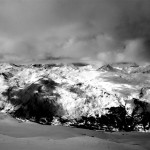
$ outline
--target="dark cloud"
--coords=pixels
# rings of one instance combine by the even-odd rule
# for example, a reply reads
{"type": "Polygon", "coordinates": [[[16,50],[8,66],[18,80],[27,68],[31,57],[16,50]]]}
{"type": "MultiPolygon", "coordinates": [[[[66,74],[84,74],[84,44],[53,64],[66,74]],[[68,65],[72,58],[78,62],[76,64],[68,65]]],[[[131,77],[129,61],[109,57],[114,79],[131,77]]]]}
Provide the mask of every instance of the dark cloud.
{"type": "Polygon", "coordinates": [[[43,59],[48,53],[55,57],[74,57],[83,59],[85,58],[103,61],[109,60],[110,61],[150,61],[150,54],[149,50],[150,46],[150,0],[12,0],[0,0],[0,53],[3,57],[2,58],[6,60],[17,59],[25,60],[32,59],[43,59]]]}

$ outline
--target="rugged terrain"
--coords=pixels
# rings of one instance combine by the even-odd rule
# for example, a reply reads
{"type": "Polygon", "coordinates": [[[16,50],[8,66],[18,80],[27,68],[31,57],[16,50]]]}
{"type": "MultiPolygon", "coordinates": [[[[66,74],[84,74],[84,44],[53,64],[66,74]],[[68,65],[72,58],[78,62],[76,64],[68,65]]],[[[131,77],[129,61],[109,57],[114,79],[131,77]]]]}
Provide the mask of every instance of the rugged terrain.
{"type": "Polygon", "coordinates": [[[76,126],[85,128],[127,131],[138,130],[143,130],[148,131],[150,127],[150,98],[149,94],[150,90],[150,66],[140,66],[134,63],[125,63],[117,63],[96,67],[96,66],[83,63],[57,64],[37,64],[25,65],[5,64],[7,63],[0,64],[0,109],[2,113],[7,113],[18,119],[24,120],[28,120],[44,124],[59,124],[76,126]]]}

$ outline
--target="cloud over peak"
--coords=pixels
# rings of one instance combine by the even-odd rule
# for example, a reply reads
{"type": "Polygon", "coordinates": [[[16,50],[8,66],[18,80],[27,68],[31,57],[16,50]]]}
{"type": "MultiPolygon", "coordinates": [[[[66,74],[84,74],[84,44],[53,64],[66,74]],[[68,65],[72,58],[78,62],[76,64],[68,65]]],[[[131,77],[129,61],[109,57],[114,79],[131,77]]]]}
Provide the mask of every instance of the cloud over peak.
{"type": "Polygon", "coordinates": [[[23,60],[34,59],[43,59],[47,54],[58,57],[64,56],[65,57],[73,57],[81,59],[87,57],[95,60],[96,59],[103,62],[109,58],[109,61],[126,61],[130,60],[137,61],[150,61],[149,57],[150,39],[150,0],[12,0],[0,0],[0,52],[1,58],[5,61],[15,58],[15,60],[19,59],[23,60]]]}

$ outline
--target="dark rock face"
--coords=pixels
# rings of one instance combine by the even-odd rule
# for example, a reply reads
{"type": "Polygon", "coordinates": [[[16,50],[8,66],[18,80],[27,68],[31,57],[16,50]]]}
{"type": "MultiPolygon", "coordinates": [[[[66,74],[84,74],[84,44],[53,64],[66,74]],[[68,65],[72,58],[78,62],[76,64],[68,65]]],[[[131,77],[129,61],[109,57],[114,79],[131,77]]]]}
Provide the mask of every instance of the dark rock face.
{"type": "Polygon", "coordinates": [[[112,67],[112,66],[108,64],[109,65],[105,65],[99,68],[98,71],[107,71],[114,72],[118,70],[112,67]]]}
{"type": "Polygon", "coordinates": [[[3,94],[9,95],[9,99],[13,105],[21,105],[21,107],[13,112],[11,112],[12,115],[16,117],[19,117],[27,119],[34,119],[34,121],[39,122],[41,118],[45,118],[49,124],[55,116],[59,116],[63,115],[63,110],[61,106],[61,104],[59,104],[57,100],[60,95],[53,93],[53,91],[58,84],[52,80],[50,79],[40,79],[38,83],[32,83],[31,85],[24,89],[21,89],[17,91],[15,91],[15,87],[8,89],[7,93],[5,93],[3,94]]]}
{"type": "Polygon", "coordinates": [[[115,67],[129,68],[132,67],[139,67],[139,65],[134,62],[119,62],[117,63],[112,63],[112,66],[115,67]]]}
{"type": "Polygon", "coordinates": [[[133,73],[135,72],[135,74],[138,69],[139,71],[140,66],[133,62],[134,63],[130,62],[122,62],[118,63],[114,63],[105,65],[99,68],[98,70],[101,71],[115,72],[124,73],[130,73],[128,72],[133,73]]]}
{"type": "Polygon", "coordinates": [[[132,70],[131,73],[138,73],[149,74],[150,72],[150,65],[146,66],[143,66],[145,67],[141,66],[137,67],[132,70]]]}
{"type": "Polygon", "coordinates": [[[35,67],[40,68],[44,65],[40,64],[33,64],[32,66],[35,67]]]}
{"type": "Polygon", "coordinates": [[[46,64],[43,66],[47,69],[54,67],[57,67],[59,65],[55,64],[46,64]]]}
{"type": "Polygon", "coordinates": [[[79,67],[83,67],[88,65],[90,64],[84,63],[72,63],[73,65],[79,67]]]}
{"type": "Polygon", "coordinates": [[[78,87],[74,86],[76,87],[71,87],[70,90],[70,92],[76,93],[80,98],[81,95],[81,98],[84,93],[84,91],[83,91],[78,87]]]}
{"type": "Polygon", "coordinates": [[[150,114],[149,107],[150,109],[150,104],[146,102],[138,100],[139,99],[133,99],[134,101],[135,107],[132,113],[133,118],[134,116],[135,123],[140,124],[142,125],[144,130],[149,129],[150,129],[150,114]]]}
{"type": "Polygon", "coordinates": [[[3,72],[5,73],[0,73],[0,75],[2,75],[3,76],[5,80],[7,80],[13,76],[10,72],[3,72]]]}
{"type": "Polygon", "coordinates": [[[149,92],[150,88],[150,87],[143,87],[140,91],[139,98],[143,98],[147,93],[148,90],[149,92]]]}
{"type": "Polygon", "coordinates": [[[126,110],[125,106],[120,105],[119,107],[114,107],[108,108],[108,114],[102,115],[101,117],[83,116],[72,125],[74,125],[78,127],[92,129],[98,129],[112,131],[136,131],[140,130],[141,127],[143,131],[144,130],[149,130],[150,128],[150,113],[147,109],[150,105],[149,103],[143,102],[137,99],[133,99],[135,106],[134,110],[133,110],[132,114],[128,114],[127,110],[126,110]]]}

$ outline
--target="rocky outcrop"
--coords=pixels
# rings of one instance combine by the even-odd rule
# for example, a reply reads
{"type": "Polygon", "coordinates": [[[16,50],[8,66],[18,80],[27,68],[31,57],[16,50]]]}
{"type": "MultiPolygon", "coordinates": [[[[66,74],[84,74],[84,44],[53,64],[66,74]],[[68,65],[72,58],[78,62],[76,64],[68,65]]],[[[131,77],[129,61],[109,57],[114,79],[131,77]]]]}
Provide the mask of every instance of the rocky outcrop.
{"type": "Polygon", "coordinates": [[[105,65],[100,68],[99,69],[99,70],[104,71],[121,72],[124,73],[129,73],[133,72],[133,71],[138,69],[140,66],[133,62],[120,62],[118,63],[114,63],[105,65]]]}
{"type": "Polygon", "coordinates": [[[11,111],[11,115],[12,114],[17,117],[21,117],[23,118],[35,120],[37,122],[39,122],[41,118],[46,118],[46,120],[52,121],[53,117],[58,116],[60,116],[59,117],[63,115],[63,109],[60,104],[58,98],[61,96],[58,94],[53,92],[58,84],[52,80],[47,78],[42,78],[37,81],[33,83],[22,89],[18,89],[15,87],[9,87],[5,94],[4,92],[3,94],[8,96],[8,99],[10,103],[14,106],[19,106],[19,108],[17,110],[11,111]]]}
{"type": "Polygon", "coordinates": [[[149,74],[150,72],[150,65],[145,65],[147,66],[141,66],[134,68],[129,72],[131,73],[138,73],[149,74]]]}
{"type": "Polygon", "coordinates": [[[112,71],[110,72],[118,71],[116,69],[111,66],[112,65],[106,64],[108,65],[105,65],[99,68],[98,70],[101,71],[112,71]]]}
{"type": "Polygon", "coordinates": [[[143,98],[150,101],[150,96],[149,98],[150,94],[150,87],[145,87],[141,88],[139,95],[139,98],[143,98]]]}

